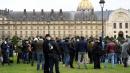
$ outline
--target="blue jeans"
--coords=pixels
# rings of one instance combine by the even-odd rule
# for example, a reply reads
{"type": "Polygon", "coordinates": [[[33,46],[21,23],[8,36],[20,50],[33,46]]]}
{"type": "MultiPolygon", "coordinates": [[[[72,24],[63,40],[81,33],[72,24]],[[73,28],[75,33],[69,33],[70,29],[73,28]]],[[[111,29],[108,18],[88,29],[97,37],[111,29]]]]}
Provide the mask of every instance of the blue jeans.
{"type": "Polygon", "coordinates": [[[114,63],[117,64],[118,63],[117,58],[118,57],[117,53],[115,53],[114,58],[114,63]]]}
{"type": "Polygon", "coordinates": [[[28,61],[28,52],[22,52],[22,58],[24,63],[28,61]]]}
{"type": "Polygon", "coordinates": [[[41,69],[40,68],[40,64],[42,64],[42,69],[44,69],[44,63],[45,61],[43,52],[37,52],[37,70],[41,69]]]}
{"type": "Polygon", "coordinates": [[[105,68],[106,68],[109,61],[112,63],[112,69],[114,67],[115,61],[115,53],[109,53],[106,58],[105,61],[105,68]]]}
{"type": "Polygon", "coordinates": [[[31,66],[35,65],[34,64],[35,59],[36,61],[36,52],[32,51],[32,57],[31,55],[32,59],[31,62],[31,66]]]}
{"type": "Polygon", "coordinates": [[[70,55],[68,53],[64,53],[64,61],[66,66],[68,66],[70,62],[70,55]]]}

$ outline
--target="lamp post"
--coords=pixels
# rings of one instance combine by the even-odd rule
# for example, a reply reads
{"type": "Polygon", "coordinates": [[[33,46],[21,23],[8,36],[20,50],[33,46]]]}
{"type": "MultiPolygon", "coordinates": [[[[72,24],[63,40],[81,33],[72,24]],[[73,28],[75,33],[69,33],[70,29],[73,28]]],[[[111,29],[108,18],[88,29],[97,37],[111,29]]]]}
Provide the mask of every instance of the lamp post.
{"type": "Polygon", "coordinates": [[[102,40],[103,42],[104,34],[104,27],[103,22],[104,24],[103,15],[103,10],[105,2],[104,0],[100,0],[99,3],[101,7],[102,15],[102,40]]]}
{"type": "Polygon", "coordinates": [[[50,24],[50,20],[46,22],[48,22],[48,34],[50,34],[49,29],[50,31],[50,26],[49,28],[50,24]]]}

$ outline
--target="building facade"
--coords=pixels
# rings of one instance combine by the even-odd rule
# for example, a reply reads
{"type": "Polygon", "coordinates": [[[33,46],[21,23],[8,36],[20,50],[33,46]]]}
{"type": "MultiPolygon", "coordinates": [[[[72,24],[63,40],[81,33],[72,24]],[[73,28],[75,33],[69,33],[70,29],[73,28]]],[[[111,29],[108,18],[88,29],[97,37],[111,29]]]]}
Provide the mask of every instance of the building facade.
{"type": "MultiPolygon", "coordinates": [[[[21,38],[25,38],[39,36],[44,36],[47,34],[51,34],[53,38],[54,37],[59,37],[61,38],[71,36],[69,37],[78,36],[91,37],[89,36],[97,37],[101,36],[102,27],[101,22],[101,11],[94,11],[94,9],[90,1],[88,0],[81,0],[81,1],[77,9],[77,11],[62,11],[62,9],[61,9],[58,11],[54,11],[53,9],[49,12],[47,12],[42,9],[40,10],[42,11],[36,12],[34,8],[33,11],[27,11],[25,8],[23,12],[16,11],[12,11],[7,9],[3,10],[0,10],[0,38],[3,38],[17,36],[21,38]]],[[[117,37],[119,32],[123,32],[125,37],[129,36],[130,34],[130,12],[129,10],[121,9],[122,8],[115,10],[108,10],[104,11],[104,24],[105,30],[104,28],[105,33],[105,36],[117,37]]]]}
{"type": "Polygon", "coordinates": [[[129,36],[130,36],[130,11],[125,9],[119,8],[121,9],[114,10],[109,16],[109,18],[106,22],[106,35],[109,36],[117,38],[120,32],[121,33],[123,34],[125,38],[129,36]]]}

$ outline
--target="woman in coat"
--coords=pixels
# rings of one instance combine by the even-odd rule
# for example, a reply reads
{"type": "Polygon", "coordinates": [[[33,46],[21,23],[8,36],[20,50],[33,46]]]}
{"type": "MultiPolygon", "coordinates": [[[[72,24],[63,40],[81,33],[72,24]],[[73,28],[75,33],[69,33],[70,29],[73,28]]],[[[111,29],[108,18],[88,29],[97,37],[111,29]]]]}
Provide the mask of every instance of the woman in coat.
{"type": "Polygon", "coordinates": [[[122,54],[121,52],[122,59],[124,66],[124,67],[128,67],[127,61],[128,62],[129,55],[127,51],[129,49],[128,40],[126,40],[122,45],[122,54]]]}

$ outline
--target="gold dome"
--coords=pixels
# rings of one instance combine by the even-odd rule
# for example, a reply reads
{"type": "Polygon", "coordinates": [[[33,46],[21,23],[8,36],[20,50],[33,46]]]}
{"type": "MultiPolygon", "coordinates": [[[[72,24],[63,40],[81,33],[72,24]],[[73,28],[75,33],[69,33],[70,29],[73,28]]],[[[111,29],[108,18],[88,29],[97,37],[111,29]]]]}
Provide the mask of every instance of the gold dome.
{"type": "Polygon", "coordinates": [[[88,0],[81,0],[81,1],[77,9],[77,11],[88,10],[94,9],[93,8],[93,7],[92,3],[88,0]]]}

